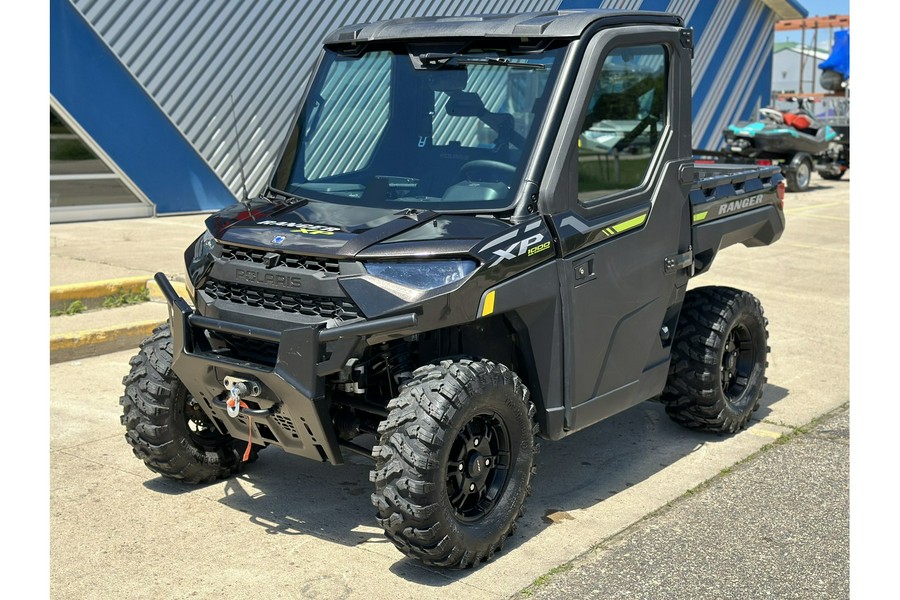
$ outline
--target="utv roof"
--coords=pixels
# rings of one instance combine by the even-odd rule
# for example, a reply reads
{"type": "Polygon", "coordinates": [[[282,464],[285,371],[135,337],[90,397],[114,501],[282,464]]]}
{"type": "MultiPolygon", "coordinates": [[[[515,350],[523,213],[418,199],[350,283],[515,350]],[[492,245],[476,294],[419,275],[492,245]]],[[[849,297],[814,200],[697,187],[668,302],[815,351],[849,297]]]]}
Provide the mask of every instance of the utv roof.
{"type": "Polygon", "coordinates": [[[581,36],[587,28],[596,23],[601,26],[612,26],[626,24],[654,24],[684,26],[682,17],[664,12],[595,9],[591,10],[570,10],[509,14],[489,14],[449,17],[416,17],[345,26],[334,31],[325,37],[324,44],[342,44],[353,42],[423,38],[525,37],[536,38],[575,38],[581,36]]]}

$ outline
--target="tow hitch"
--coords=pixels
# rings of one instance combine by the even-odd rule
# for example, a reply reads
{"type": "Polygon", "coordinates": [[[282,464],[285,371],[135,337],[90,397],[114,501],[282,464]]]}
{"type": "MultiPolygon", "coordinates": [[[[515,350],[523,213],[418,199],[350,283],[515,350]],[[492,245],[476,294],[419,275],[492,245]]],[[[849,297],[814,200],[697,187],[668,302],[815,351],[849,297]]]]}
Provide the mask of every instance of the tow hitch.
{"type": "MultiPolygon", "coordinates": [[[[226,403],[226,409],[229,417],[235,418],[239,415],[241,408],[247,408],[246,404],[242,402],[242,398],[259,396],[261,389],[259,383],[249,380],[226,376],[223,382],[225,388],[229,393],[226,403]]],[[[269,411],[260,411],[266,415],[269,411]]]]}
{"type": "Polygon", "coordinates": [[[268,415],[270,411],[252,409],[244,402],[242,398],[259,396],[261,389],[260,384],[255,381],[226,376],[223,382],[224,387],[228,392],[228,399],[224,402],[228,416],[232,418],[237,418],[243,408],[248,417],[248,443],[242,458],[243,463],[249,459],[252,447],[253,421],[253,416],[261,416],[268,415]]]}

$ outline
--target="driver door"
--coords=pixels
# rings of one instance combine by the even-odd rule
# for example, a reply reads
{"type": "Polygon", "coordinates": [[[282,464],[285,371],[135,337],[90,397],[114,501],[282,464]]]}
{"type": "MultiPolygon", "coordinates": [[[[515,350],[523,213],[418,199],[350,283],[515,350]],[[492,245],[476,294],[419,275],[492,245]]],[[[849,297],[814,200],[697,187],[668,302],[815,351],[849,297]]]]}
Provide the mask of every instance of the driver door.
{"type": "Polygon", "coordinates": [[[670,344],[688,279],[687,271],[667,268],[667,260],[682,259],[690,254],[690,231],[688,185],[682,181],[682,171],[690,156],[690,91],[689,56],[671,29],[643,27],[644,32],[631,35],[602,30],[590,44],[575,92],[580,94],[580,110],[569,120],[561,136],[567,158],[560,171],[559,201],[567,208],[553,217],[563,257],[559,275],[563,305],[566,428],[575,431],[660,393],[667,377],[670,344]]]}

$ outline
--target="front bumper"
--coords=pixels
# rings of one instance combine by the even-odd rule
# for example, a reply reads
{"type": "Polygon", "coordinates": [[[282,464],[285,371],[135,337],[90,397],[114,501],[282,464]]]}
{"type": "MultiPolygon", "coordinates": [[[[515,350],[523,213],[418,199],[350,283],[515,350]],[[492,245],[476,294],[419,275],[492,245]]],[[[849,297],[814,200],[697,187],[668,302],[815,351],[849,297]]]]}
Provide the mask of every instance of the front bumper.
{"type": "Polygon", "coordinates": [[[173,370],[191,394],[221,431],[237,439],[249,440],[251,427],[253,442],[278,445],[288,452],[316,460],[339,464],[343,462],[340,443],[333,427],[323,381],[324,376],[338,372],[371,335],[395,332],[399,335],[415,328],[417,321],[415,313],[367,321],[326,329],[322,326],[304,325],[282,331],[277,331],[228,322],[199,315],[174,290],[164,274],[156,273],[155,278],[167,300],[173,344],[173,370]],[[206,331],[219,332],[278,345],[277,357],[274,368],[222,355],[213,350],[206,339],[206,331]],[[259,383],[260,395],[244,398],[249,407],[236,417],[229,417],[223,400],[228,396],[224,384],[225,377],[250,380],[259,383]]]}

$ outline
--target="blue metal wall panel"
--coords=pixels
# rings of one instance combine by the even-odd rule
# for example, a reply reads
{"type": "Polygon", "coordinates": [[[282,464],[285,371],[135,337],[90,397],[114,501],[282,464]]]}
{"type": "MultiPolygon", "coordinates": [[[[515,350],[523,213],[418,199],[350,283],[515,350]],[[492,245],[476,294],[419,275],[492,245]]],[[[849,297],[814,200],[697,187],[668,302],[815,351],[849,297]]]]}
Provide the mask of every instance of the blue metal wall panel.
{"type": "MultiPolygon", "coordinates": [[[[718,68],[707,69],[699,79],[695,79],[696,85],[693,91],[693,101],[702,107],[715,106],[717,110],[699,110],[694,121],[694,146],[706,147],[708,139],[712,133],[709,129],[709,122],[725,108],[725,85],[732,75],[734,67],[740,69],[741,65],[735,65],[735,57],[746,45],[751,32],[743,25],[747,11],[753,0],[737,0],[735,9],[729,15],[724,27],[719,31],[708,31],[708,35],[717,35],[716,44],[704,44],[703,51],[710,53],[709,62],[718,68]]],[[[742,65],[744,69],[749,65],[742,65]]],[[[755,64],[749,66],[755,68],[755,64]]]]}
{"type": "Polygon", "coordinates": [[[591,8],[639,9],[670,12],[681,15],[695,32],[695,56],[692,66],[692,83],[693,143],[696,148],[718,149],[723,141],[722,130],[728,124],[753,117],[758,107],[769,104],[771,82],[772,46],[776,15],[760,0],[564,0],[559,5],[559,9],[591,8]]]}
{"type": "MultiPolygon", "coordinates": [[[[704,122],[706,136],[698,143],[698,147],[715,148],[721,144],[723,137],[721,132],[729,124],[737,120],[747,119],[755,115],[757,107],[747,110],[748,102],[751,98],[756,99],[756,89],[761,74],[765,72],[771,73],[771,62],[772,36],[765,33],[774,31],[774,16],[768,11],[750,9],[742,22],[742,29],[749,32],[746,43],[734,48],[720,72],[716,96],[719,100],[719,111],[713,113],[704,122]]],[[[771,86],[771,75],[766,82],[771,86]]],[[[764,103],[768,105],[768,97],[764,103]]]]}
{"type": "Polygon", "coordinates": [[[670,4],[669,0],[644,0],[641,4],[639,8],[645,11],[651,11],[664,12],[668,10],[670,4]]]}
{"type": "Polygon", "coordinates": [[[142,191],[156,203],[158,212],[187,212],[213,209],[234,202],[231,193],[209,169],[201,157],[188,146],[178,131],[97,36],[67,0],[50,0],[50,93],[91,136],[142,191]]]}
{"type": "MultiPolygon", "coordinates": [[[[267,181],[324,34],[347,23],[423,15],[454,15],[594,7],[626,9],[663,10],[681,15],[695,31],[696,55],[693,66],[693,138],[695,147],[718,147],[723,125],[751,117],[756,107],[769,101],[773,12],[760,0],[527,0],[374,0],[370,2],[310,3],[287,0],[258,0],[251,2],[208,0],[52,0],[57,11],[76,9],[98,37],[93,44],[71,50],[77,53],[59,57],[50,84],[65,98],[57,98],[105,148],[117,147],[123,155],[112,157],[156,204],[160,212],[215,208],[232,203],[241,186],[229,98],[233,93],[251,194],[267,181]],[[98,104],[86,92],[60,91],[63,81],[54,81],[61,71],[85,73],[84,78],[106,69],[114,76],[100,78],[95,89],[130,88],[135,100],[126,110],[113,105],[102,118],[90,118],[98,104]],[[230,194],[225,197],[211,184],[179,186],[173,178],[176,170],[152,171],[174,153],[188,157],[183,164],[198,178],[201,170],[192,163],[198,159],[216,174],[230,194]],[[181,133],[181,142],[172,134],[160,155],[148,161],[149,151],[133,144],[134,137],[120,135],[133,129],[131,123],[141,122],[153,136],[181,133]]],[[[63,39],[50,42],[59,49],[63,39]]]]}
{"type": "Polygon", "coordinates": [[[229,97],[233,94],[250,193],[259,191],[268,178],[299,101],[309,73],[319,53],[321,41],[329,31],[347,24],[391,18],[431,15],[462,15],[482,13],[524,12],[556,8],[556,0],[379,0],[332,3],[285,0],[226,1],[218,0],[70,0],[140,85],[235,196],[239,195],[241,180],[229,97]]]}

